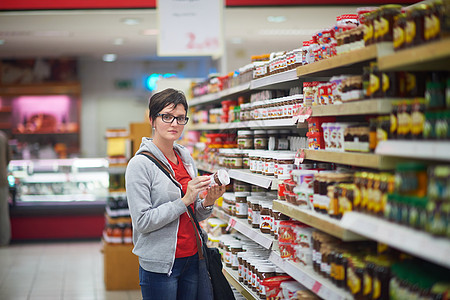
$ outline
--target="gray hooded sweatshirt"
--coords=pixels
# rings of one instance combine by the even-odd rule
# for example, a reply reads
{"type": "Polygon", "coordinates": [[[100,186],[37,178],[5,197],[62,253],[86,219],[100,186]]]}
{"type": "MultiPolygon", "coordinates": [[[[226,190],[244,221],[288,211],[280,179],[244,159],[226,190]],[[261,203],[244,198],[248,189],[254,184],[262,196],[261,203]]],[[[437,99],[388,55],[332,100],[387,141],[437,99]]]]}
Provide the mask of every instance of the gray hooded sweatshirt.
{"type": "MultiPolygon", "coordinates": [[[[134,248],[132,252],[139,257],[140,266],[144,269],[151,272],[171,274],[174,261],[177,242],[177,237],[180,215],[187,211],[186,205],[182,202],[180,188],[175,185],[153,162],[143,155],[136,155],[143,151],[150,152],[173,173],[172,169],[167,159],[150,138],[144,137],[139,149],[134,157],[129,161],[125,174],[127,199],[133,226],[133,238],[134,248]]],[[[193,178],[197,175],[197,169],[189,152],[185,147],[174,143],[174,149],[179,155],[189,175],[193,178]]],[[[198,220],[203,220],[210,216],[213,208],[203,208],[201,201],[198,197],[195,203],[195,213],[198,220]]]]}

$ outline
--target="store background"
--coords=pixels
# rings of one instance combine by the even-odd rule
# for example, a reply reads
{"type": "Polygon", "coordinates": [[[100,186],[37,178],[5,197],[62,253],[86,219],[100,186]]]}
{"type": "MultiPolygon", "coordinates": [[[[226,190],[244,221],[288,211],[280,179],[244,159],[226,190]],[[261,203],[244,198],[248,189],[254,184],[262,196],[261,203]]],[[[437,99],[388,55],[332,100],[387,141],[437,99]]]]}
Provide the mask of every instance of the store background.
{"type": "MultiPolygon", "coordinates": [[[[117,127],[127,127],[130,122],[141,122],[146,119],[145,111],[150,93],[144,86],[145,78],[153,73],[173,73],[183,78],[205,79],[211,71],[221,74],[232,72],[249,63],[251,55],[301,48],[301,42],[310,38],[313,33],[323,28],[334,24],[336,16],[346,13],[354,13],[364,2],[346,1],[225,1],[224,22],[225,56],[219,58],[201,57],[160,58],[156,56],[156,35],[157,29],[155,1],[102,2],[82,3],[75,1],[55,4],[50,2],[24,1],[2,1],[0,8],[0,59],[49,58],[74,57],[78,62],[78,76],[82,87],[80,120],[81,138],[81,149],[80,153],[82,157],[104,157],[106,146],[104,135],[106,128],[117,127]],[[129,90],[117,89],[114,84],[116,80],[129,80],[134,84],[129,90]],[[109,63],[101,61],[102,56],[108,53],[117,54],[117,61],[109,63]],[[136,25],[124,25],[124,19],[139,19],[140,23],[136,25]],[[113,45],[117,38],[123,39],[123,45],[113,45]],[[277,17],[285,17],[285,21],[279,22],[277,17]],[[317,6],[304,6],[313,3],[317,6]],[[354,5],[336,5],[350,3],[354,5]]],[[[366,1],[378,5],[389,1],[366,1]]],[[[411,1],[396,1],[396,3],[411,3],[411,1]]]]}

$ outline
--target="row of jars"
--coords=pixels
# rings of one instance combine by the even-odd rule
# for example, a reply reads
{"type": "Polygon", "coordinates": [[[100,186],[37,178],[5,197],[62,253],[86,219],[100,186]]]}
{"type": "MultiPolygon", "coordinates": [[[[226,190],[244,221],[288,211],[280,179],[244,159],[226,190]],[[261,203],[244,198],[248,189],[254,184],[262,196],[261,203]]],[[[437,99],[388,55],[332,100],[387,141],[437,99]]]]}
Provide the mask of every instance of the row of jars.
{"type": "Polygon", "coordinates": [[[239,116],[241,121],[260,120],[276,119],[287,118],[292,118],[295,114],[298,109],[303,106],[303,95],[301,94],[294,95],[278,98],[247,103],[240,104],[240,112],[239,116]]]}
{"type": "Polygon", "coordinates": [[[278,230],[280,221],[287,220],[290,218],[273,208],[273,200],[276,199],[276,195],[272,195],[265,192],[249,192],[245,191],[243,192],[236,192],[232,193],[228,192],[223,195],[223,200],[222,209],[231,216],[235,216],[240,219],[247,219],[248,224],[254,229],[258,229],[263,233],[272,235],[276,239],[278,239],[278,230]]]}
{"type": "Polygon", "coordinates": [[[252,241],[240,235],[236,237],[233,235],[222,235],[219,240],[219,249],[222,254],[222,259],[226,267],[232,268],[234,270],[238,271],[238,280],[250,288],[262,299],[266,299],[266,292],[265,288],[262,284],[263,280],[269,278],[277,276],[286,276],[287,274],[281,269],[269,261],[270,250],[264,248],[252,241]]]}
{"type": "Polygon", "coordinates": [[[268,150],[289,150],[289,136],[291,136],[291,130],[239,130],[237,134],[237,143],[239,149],[245,149],[268,150]]]}
{"type": "Polygon", "coordinates": [[[290,171],[294,169],[295,152],[287,151],[276,151],[248,150],[244,151],[237,149],[219,149],[219,166],[232,169],[249,169],[252,173],[265,175],[268,176],[273,176],[279,179],[286,179],[290,177],[290,171]]]}

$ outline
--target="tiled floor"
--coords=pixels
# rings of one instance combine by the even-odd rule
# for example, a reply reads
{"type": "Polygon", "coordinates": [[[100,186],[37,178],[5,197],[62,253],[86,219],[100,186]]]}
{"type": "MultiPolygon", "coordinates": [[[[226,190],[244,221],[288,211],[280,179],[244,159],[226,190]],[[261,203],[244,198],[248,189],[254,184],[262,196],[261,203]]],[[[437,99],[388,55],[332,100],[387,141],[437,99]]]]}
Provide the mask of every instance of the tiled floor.
{"type": "Polygon", "coordinates": [[[122,291],[106,291],[104,286],[103,269],[103,255],[101,251],[101,240],[95,241],[24,243],[14,243],[6,247],[0,247],[0,300],[70,300],[74,299],[87,300],[130,300],[141,299],[140,290],[122,291]]]}

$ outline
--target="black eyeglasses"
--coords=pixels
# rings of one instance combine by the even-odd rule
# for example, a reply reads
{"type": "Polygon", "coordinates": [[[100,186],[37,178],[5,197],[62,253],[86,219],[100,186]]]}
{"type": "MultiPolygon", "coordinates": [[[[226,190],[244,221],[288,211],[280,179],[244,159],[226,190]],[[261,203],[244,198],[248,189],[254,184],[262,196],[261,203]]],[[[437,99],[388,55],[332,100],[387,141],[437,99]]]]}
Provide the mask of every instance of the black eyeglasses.
{"type": "Polygon", "coordinates": [[[184,125],[188,123],[189,119],[189,117],[184,116],[176,117],[170,114],[157,114],[157,117],[161,116],[163,122],[168,123],[173,123],[173,122],[176,118],[178,126],[179,125],[184,125]]]}

